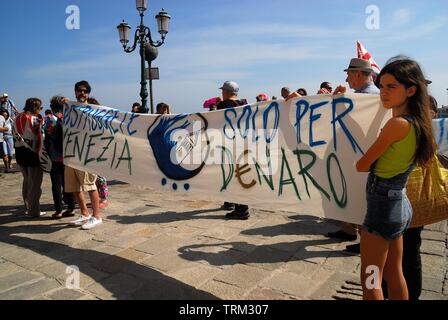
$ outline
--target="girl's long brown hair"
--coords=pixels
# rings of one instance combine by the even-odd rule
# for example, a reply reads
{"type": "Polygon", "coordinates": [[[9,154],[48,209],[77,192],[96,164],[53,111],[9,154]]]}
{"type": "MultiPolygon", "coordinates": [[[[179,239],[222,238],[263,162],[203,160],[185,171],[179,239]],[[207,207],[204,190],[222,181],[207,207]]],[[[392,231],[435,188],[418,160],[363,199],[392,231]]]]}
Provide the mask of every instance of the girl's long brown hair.
{"type": "Polygon", "coordinates": [[[415,155],[415,162],[423,167],[427,167],[430,163],[437,149],[432,129],[432,120],[430,114],[430,102],[427,89],[427,83],[422,71],[418,63],[408,58],[401,58],[403,59],[394,60],[386,65],[382,70],[378,78],[378,82],[382,75],[387,74],[393,75],[397,80],[407,88],[414,86],[417,90],[413,96],[408,98],[408,113],[414,117],[414,124],[416,128],[417,136],[417,147],[415,155]]]}

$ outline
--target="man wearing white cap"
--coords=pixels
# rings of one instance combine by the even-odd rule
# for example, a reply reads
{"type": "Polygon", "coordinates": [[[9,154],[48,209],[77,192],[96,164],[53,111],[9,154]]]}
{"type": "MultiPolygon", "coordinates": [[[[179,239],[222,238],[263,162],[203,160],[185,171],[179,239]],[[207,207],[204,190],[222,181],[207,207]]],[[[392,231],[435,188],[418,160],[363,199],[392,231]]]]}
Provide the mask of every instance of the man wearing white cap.
{"type": "Polygon", "coordinates": [[[0,110],[2,109],[7,110],[11,118],[13,118],[20,113],[16,107],[14,103],[10,98],[9,100],[9,96],[7,93],[3,93],[1,97],[0,98],[0,110]]]}
{"type": "MultiPolygon", "coordinates": [[[[222,91],[222,100],[219,104],[217,109],[219,110],[237,107],[248,104],[246,99],[239,100],[238,97],[239,87],[237,83],[233,81],[226,81],[219,89],[223,90],[222,91]]],[[[225,202],[222,209],[232,211],[226,214],[226,219],[246,220],[250,217],[249,208],[247,205],[227,202],[225,202]]]]}

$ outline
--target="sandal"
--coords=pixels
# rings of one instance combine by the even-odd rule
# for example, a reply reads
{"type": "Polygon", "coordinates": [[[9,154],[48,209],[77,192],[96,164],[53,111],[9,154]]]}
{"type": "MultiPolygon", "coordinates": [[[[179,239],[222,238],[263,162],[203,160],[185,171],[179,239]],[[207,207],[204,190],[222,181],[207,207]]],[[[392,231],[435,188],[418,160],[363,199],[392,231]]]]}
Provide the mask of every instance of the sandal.
{"type": "Polygon", "coordinates": [[[60,215],[65,218],[66,217],[73,217],[76,215],[72,212],[74,212],[74,209],[69,209],[65,211],[60,215]]]}
{"type": "Polygon", "coordinates": [[[59,213],[58,212],[54,213],[51,217],[53,219],[58,220],[63,218],[63,213],[59,213]]]}
{"type": "Polygon", "coordinates": [[[105,208],[109,205],[109,201],[106,199],[102,200],[100,200],[99,204],[99,208],[101,209],[105,208]]]}

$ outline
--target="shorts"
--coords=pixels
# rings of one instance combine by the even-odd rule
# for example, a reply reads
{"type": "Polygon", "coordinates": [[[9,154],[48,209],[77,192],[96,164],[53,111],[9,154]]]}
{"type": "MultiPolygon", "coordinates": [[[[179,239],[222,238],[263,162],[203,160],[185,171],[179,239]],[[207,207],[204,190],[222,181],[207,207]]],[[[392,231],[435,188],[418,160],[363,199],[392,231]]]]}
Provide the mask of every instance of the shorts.
{"type": "Polygon", "coordinates": [[[98,189],[97,188],[95,183],[97,176],[93,174],[83,171],[78,170],[67,166],[66,165],[64,170],[65,188],[65,193],[82,192],[94,191],[98,189]]]}
{"type": "Polygon", "coordinates": [[[3,154],[11,157],[13,156],[14,148],[14,140],[12,136],[4,136],[3,149],[3,154]]]}
{"type": "Polygon", "coordinates": [[[397,239],[404,233],[409,226],[412,218],[412,208],[406,193],[403,183],[395,184],[393,179],[380,179],[370,173],[366,187],[367,199],[367,213],[362,226],[364,230],[380,236],[389,241],[397,239]]]}

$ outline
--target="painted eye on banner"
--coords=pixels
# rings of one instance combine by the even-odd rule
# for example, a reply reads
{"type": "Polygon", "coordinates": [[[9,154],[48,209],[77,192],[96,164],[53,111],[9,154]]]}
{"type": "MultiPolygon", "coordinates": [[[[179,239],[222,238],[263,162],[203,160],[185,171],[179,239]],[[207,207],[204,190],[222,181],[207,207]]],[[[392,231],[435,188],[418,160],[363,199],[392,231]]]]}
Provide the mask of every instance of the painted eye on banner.
{"type": "Polygon", "coordinates": [[[201,114],[196,114],[192,115],[160,116],[148,130],[148,139],[159,169],[170,179],[177,181],[182,181],[190,179],[199,174],[203,168],[210,151],[210,141],[207,134],[208,122],[201,114]]]}

